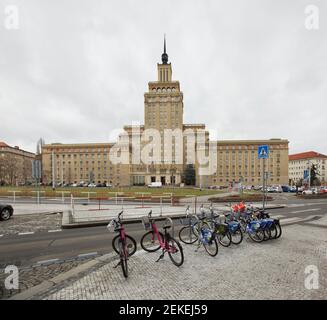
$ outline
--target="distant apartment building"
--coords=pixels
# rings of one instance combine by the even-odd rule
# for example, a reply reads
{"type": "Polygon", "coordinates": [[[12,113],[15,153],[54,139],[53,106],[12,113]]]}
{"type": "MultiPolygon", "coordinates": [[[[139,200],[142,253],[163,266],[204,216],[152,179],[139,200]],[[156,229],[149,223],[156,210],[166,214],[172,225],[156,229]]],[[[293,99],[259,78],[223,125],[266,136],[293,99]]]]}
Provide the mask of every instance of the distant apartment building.
{"type": "Polygon", "coordinates": [[[289,178],[291,184],[296,184],[304,179],[304,171],[312,167],[312,163],[317,167],[318,178],[323,185],[327,182],[327,156],[323,154],[313,151],[306,152],[289,155],[289,178]]]}
{"type": "Polygon", "coordinates": [[[35,154],[21,149],[17,146],[12,147],[5,143],[0,141],[0,185],[20,185],[30,183],[33,181],[32,176],[32,162],[35,158],[35,154]]]}
{"type": "Polygon", "coordinates": [[[269,145],[269,158],[265,162],[265,171],[269,173],[268,184],[288,184],[288,141],[280,139],[228,141],[221,140],[211,141],[205,124],[184,124],[184,111],[183,94],[178,81],[172,79],[172,67],[166,52],[166,43],[164,43],[164,51],[161,57],[162,63],[157,63],[157,80],[148,82],[148,90],[144,95],[144,125],[126,125],[117,143],[81,144],[47,144],[42,147],[43,181],[51,182],[53,176],[56,182],[74,183],[83,182],[107,183],[121,186],[146,185],[152,182],[160,182],[164,185],[178,185],[183,182],[183,175],[187,164],[192,163],[194,166],[197,186],[223,186],[242,181],[246,185],[262,185],[262,160],[258,160],[257,151],[259,145],[269,145]],[[124,159],[124,163],[116,163],[113,154],[118,143],[120,156],[124,159]],[[137,157],[141,152],[148,148],[148,141],[152,142],[155,149],[149,151],[146,157],[137,157]],[[207,166],[208,171],[202,170],[205,166],[202,160],[211,152],[212,159],[207,166]],[[167,137],[167,133],[171,132],[174,136],[170,141],[167,137]]]}
{"type": "Polygon", "coordinates": [[[129,179],[126,183],[126,173],[122,164],[112,164],[109,157],[110,148],[114,145],[110,143],[96,143],[70,144],[52,143],[54,144],[46,144],[42,146],[42,165],[43,171],[42,175],[43,182],[47,184],[52,183],[54,177],[55,184],[68,184],[84,182],[105,183],[116,185],[124,185],[129,184],[129,179]]]}

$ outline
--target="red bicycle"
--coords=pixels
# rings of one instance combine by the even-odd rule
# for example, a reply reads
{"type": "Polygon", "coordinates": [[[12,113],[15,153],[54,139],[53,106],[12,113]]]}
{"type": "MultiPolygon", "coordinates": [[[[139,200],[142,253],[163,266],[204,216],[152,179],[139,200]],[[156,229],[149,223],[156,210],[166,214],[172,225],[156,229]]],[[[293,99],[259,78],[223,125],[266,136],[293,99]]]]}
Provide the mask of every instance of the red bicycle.
{"type": "Polygon", "coordinates": [[[156,262],[163,258],[166,252],[167,252],[173,264],[179,267],[183,264],[184,260],[183,248],[178,241],[171,236],[167,230],[172,227],[169,225],[163,225],[164,233],[163,235],[156,226],[155,219],[151,218],[152,212],[151,210],[148,215],[148,221],[142,220],[146,230],[150,229],[150,231],[146,232],[142,237],[140,242],[141,246],[145,251],[150,252],[154,252],[162,248],[162,253],[156,262]]]}

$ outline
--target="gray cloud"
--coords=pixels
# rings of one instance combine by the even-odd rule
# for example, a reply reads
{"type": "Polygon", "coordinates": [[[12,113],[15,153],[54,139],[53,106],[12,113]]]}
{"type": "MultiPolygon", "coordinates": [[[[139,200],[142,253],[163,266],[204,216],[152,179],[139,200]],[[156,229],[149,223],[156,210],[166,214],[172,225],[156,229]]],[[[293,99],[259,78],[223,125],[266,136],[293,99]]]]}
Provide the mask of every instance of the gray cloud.
{"type": "Polygon", "coordinates": [[[111,131],[136,121],[143,122],[143,94],[147,89],[147,82],[156,80],[156,63],[160,61],[163,34],[167,33],[168,53],[173,69],[173,78],[180,81],[184,96],[184,122],[206,123],[209,128],[217,130],[219,139],[252,139],[280,137],[290,139],[290,152],[298,152],[313,149],[327,154],[326,124],[327,114],[326,104],[327,84],[326,3],[316,0],[309,2],[318,6],[320,10],[320,30],[306,31],[304,24],[306,1],[253,1],[196,1],[151,1],[147,0],[131,1],[54,1],[46,0],[12,1],[0,0],[0,21],[4,19],[4,9],[7,4],[17,4],[20,16],[20,28],[16,30],[6,30],[1,21],[0,28],[0,140],[34,151],[37,139],[42,136],[47,142],[107,142],[111,131]]]}

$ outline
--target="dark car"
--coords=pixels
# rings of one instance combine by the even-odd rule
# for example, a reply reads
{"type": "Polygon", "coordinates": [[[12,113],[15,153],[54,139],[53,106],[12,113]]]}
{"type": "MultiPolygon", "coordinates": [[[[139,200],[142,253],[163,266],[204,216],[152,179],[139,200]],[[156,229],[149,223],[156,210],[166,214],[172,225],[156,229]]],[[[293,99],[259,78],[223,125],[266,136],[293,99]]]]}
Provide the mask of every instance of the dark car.
{"type": "Polygon", "coordinates": [[[13,214],[14,210],[12,206],[8,204],[1,204],[0,202],[0,220],[5,221],[10,219],[13,214]]]}

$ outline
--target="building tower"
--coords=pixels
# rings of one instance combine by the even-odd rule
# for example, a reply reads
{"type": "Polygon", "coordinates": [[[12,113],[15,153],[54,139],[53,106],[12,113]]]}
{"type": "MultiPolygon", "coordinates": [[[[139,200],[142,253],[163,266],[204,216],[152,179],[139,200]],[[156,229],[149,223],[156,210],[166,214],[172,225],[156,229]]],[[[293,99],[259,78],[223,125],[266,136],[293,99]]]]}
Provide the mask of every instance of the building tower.
{"type": "MultiPolygon", "coordinates": [[[[148,85],[148,91],[144,95],[144,129],[155,129],[160,132],[161,140],[161,155],[162,165],[153,167],[151,177],[148,182],[160,181],[164,184],[174,184],[180,182],[180,170],[173,163],[167,163],[164,158],[165,153],[164,134],[164,129],[169,129],[173,130],[178,129],[182,132],[183,128],[183,94],[180,90],[180,82],[172,80],[172,70],[171,63],[168,63],[168,55],[166,51],[166,40],[164,37],[164,51],[161,57],[162,63],[157,63],[157,81],[149,82],[148,85]]],[[[176,141],[173,141],[172,152],[173,159],[179,156],[176,150],[182,150],[182,146],[178,146],[176,141]]]]}

